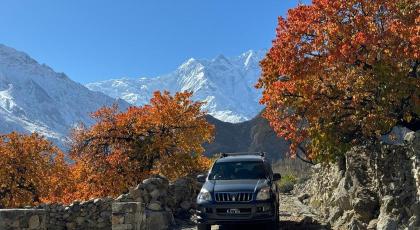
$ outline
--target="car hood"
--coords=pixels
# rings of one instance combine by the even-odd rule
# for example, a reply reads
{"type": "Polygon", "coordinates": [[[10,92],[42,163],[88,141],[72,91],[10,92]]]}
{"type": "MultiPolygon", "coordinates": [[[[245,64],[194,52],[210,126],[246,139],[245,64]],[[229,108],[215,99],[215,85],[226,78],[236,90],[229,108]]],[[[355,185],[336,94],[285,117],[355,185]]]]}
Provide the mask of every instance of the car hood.
{"type": "Polygon", "coordinates": [[[205,183],[203,187],[209,191],[212,192],[235,192],[239,191],[246,192],[253,192],[257,191],[261,188],[267,186],[269,181],[266,179],[256,179],[254,180],[209,180],[205,183]]]}

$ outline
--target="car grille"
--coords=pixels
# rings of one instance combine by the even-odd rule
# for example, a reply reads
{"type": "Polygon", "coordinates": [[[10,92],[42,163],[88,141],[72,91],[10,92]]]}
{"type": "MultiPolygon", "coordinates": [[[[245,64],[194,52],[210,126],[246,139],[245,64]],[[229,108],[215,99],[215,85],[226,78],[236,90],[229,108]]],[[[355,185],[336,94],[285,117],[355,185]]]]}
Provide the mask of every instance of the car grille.
{"type": "Polygon", "coordinates": [[[221,193],[215,193],[215,198],[216,202],[248,202],[252,200],[253,193],[251,192],[225,192],[221,193]]]}

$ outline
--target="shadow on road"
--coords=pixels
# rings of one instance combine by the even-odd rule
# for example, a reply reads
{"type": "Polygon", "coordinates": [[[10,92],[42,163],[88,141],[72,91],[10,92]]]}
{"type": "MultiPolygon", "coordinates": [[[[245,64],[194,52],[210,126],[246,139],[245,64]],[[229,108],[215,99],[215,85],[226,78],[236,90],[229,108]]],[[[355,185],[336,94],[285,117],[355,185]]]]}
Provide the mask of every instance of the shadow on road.
{"type": "Polygon", "coordinates": [[[256,230],[254,229],[263,230],[327,230],[331,229],[324,225],[318,224],[306,224],[297,222],[289,221],[281,221],[278,228],[276,229],[273,228],[268,226],[255,224],[245,224],[247,225],[242,224],[230,225],[221,226],[217,229],[222,230],[256,230]]]}

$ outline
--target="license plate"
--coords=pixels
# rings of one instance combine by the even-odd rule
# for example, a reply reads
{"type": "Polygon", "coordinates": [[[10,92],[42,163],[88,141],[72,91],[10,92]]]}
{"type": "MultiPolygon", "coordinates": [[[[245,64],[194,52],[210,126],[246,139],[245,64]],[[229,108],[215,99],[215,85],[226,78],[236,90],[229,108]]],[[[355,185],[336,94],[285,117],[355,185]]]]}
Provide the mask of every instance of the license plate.
{"type": "Polygon", "coordinates": [[[240,210],[235,208],[233,209],[227,209],[227,213],[232,214],[239,214],[240,212],[240,210]]]}

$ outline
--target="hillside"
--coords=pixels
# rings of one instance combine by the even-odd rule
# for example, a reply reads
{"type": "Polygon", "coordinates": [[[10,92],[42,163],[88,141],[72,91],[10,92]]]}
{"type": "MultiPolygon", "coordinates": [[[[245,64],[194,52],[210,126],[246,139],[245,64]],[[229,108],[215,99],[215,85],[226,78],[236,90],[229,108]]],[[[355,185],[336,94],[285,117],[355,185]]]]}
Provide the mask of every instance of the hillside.
{"type": "Polygon", "coordinates": [[[206,150],[205,154],[209,156],[217,153],[224,152],[258,151],[263,151],[267,152],[269,158],[275,160],[283,158],[288,150],[289,145],[286,141],[276,136],[276,135],[267,122],[260,114],[251,120],[239,123],[230,123],[221,121],[211,116],[208,116],[208,121],[215,126],[216,130],[214,143],[205,145],[206,150]]]}
{"type": "Polygon", "coordinates": [[[63,73],[58,73],[44,64],[40,64],[28,55],[24,53],[0,44],[0,133],[6,133],[14,131],[23,132],[38,132],[62,146],[71,127],[78,122],[83,122],[87,124],[91,124],[92,120],[89,116],[90,113],[105,105],[111,105],[117,102],[121,108],[126,108],[129,104],[122,100],[116,100],[99,92],[95,92],[91,91],[84,86],[71,80],[63,73]]]}

